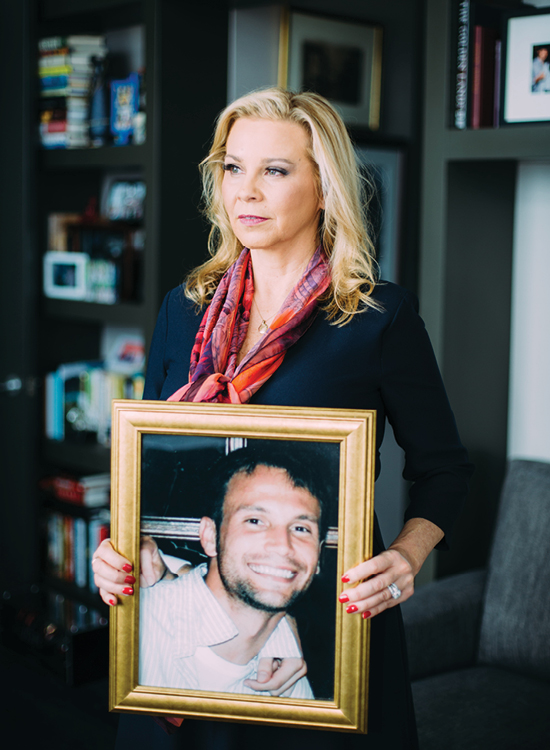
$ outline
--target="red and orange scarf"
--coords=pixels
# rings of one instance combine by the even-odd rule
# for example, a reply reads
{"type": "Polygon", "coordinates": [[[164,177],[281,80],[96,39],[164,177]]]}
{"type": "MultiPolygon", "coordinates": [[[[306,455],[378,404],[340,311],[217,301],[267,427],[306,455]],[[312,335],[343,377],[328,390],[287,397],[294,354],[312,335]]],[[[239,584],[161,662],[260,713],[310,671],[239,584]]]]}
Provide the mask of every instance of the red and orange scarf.
{"type": "Polygon", "coordinates": [[[245,247],[239,257],[222,278],[211,302],[202,319],[191,355],[189,383],[176,391],[168,400],[201,402],[246,403],[280,366],[288,349],[300,338],[313,322],[317,311],[317,301],[330,285],[330,272],[328,263],[321,249],[316,250],[299,282],[289,294],[267,331],[237,366],[237,356],[247,334],[254,289],[250,251],[245,247]]]}

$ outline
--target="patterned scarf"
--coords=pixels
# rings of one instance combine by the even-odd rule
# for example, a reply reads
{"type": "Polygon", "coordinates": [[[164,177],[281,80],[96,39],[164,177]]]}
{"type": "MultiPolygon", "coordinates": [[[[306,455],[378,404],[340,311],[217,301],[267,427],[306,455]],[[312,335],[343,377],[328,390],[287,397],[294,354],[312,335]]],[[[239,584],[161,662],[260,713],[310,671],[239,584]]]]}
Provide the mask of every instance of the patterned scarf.
{"type": "Polygon", "coordinates": [[[267,331],[237,366],[237,356],[246,336],[254,290],[250,251],[245,247],[239,257],[222,278],[211,302],[202,319],[191,355],[189,383],[176,391],[167,401],[246,403],[280,366],[288,349],[300,338],[313,322],[317,311],[317,298],[326,291],[330,283],[329,265],[319,246],[300,280],[287,297],[267,331]]]}

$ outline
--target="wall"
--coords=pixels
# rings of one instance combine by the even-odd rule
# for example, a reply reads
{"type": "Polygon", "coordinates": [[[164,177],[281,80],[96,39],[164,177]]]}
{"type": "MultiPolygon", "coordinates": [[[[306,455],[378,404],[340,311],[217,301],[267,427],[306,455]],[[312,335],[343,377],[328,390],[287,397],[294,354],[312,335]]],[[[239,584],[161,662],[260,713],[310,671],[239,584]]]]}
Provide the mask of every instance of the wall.
{"type": "Polygon", "coordinates": [[[550,297],[549,290],[550,268],[550,162],[540,163],[521,163],[518,168],[515,214],[512,286],[512,309],[508,438],[507,457],[550,461],[550,297]]]}

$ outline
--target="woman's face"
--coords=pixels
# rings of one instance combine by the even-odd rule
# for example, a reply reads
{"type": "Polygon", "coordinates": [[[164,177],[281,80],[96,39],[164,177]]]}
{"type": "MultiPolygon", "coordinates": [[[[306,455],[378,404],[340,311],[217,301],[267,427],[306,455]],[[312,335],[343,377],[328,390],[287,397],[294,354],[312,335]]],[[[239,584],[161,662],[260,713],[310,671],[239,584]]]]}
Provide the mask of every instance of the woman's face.
{"type": "Polygon", "coordinates": [[[275,251],[287,256],[309,256],[314,252],[317,242],[319,214],[324,205],[319,196],[313,166],[308,155],[308,136],[304,129],[296,123],[247,118],[239,118],[233,126],[227,140],[222,191],[224,204],[234,232],[242,245],[251,249],[275,251]]]}

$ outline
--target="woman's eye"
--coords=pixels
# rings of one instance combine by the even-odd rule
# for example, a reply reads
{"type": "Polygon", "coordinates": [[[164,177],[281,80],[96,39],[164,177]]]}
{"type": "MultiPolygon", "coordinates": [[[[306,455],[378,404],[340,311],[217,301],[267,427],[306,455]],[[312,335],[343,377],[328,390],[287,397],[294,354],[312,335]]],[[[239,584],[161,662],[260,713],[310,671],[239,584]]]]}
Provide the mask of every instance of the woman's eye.
{"type": "Polygon", "coordinates": [[[280,168],[268,168],[266,173],[270,176],[284,176],[288,174],[289,173],[285,170],[280,168]]]}
{"type": "Polygon", "coordinates": [[[231,174],[237,174],[240,172],[240,168],[237,165],[233,164],[224,164],[223,166],[223,170],[230,173],[231,174]]]}

